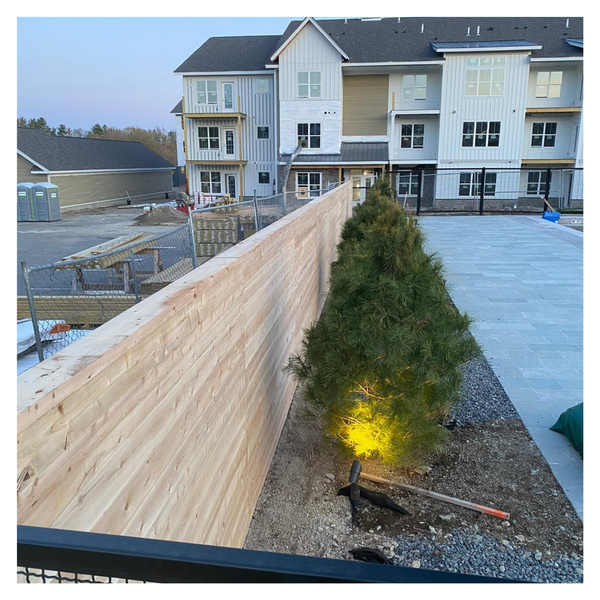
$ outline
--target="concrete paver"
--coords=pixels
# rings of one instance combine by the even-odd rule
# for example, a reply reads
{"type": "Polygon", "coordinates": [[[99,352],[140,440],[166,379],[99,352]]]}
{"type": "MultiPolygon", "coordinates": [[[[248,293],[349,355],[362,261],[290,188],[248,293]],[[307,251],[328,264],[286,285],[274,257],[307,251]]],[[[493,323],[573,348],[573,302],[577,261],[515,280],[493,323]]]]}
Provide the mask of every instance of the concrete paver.
{"type": "Polygon", "coordinates": [[[549,430],[563,411],[583,401],[583,233],[530,216],[428,216],[419,219],[430,250],[438,252],[443,260],[452,299],[460,310],[468,312],[475,321],[471,330],[522,419],[575,509],[583,521],[583,460],[565,437],[549,430]]]}

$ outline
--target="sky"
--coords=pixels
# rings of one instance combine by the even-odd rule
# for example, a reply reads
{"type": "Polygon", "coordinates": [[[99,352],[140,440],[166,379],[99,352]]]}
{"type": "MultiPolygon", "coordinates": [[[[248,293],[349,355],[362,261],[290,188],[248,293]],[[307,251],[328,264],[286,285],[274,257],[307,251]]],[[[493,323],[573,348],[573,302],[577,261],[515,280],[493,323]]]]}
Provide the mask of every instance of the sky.
{"type": "Polygon", "coordinates": [[[18,18],[17,23],[17,98],[18,116],[28,118],[43,116],[52,127],[64,123],[67,127],[88,129],[96,122],[117,127],[136,126],[147,128],[158,126],[173,129],[175,117],[169,113],[182,96],[181,76],[174,76],[173,71],[211,36],[256,35],[273,35],[283,33],[289,21],[297,17],[253,18],[69,18],[18,18]]]}

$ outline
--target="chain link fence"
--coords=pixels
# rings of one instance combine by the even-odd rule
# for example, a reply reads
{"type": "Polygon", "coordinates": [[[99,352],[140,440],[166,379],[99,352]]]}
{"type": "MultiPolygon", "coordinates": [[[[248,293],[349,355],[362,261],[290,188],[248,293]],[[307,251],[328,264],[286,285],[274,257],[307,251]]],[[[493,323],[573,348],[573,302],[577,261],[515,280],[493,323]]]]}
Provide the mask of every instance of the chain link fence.
{"type": "Polygon", "coordinates": [[[57,352],[152,294],[160,290],[210,259],[299,208],[335,186],[330,186],[326,189],[309,192],[289,192],[237,203],[190,210],[188,222],[163,234],[153,236],[145,234],[140,239],[105,252],[96,252],[92,249],[82,252],[82,256],[46,265],[30,267],[25,263],[21,263],[26,295],[17,299],[17,318],[31,319],[36,349],[40,361],[57,352]]]}

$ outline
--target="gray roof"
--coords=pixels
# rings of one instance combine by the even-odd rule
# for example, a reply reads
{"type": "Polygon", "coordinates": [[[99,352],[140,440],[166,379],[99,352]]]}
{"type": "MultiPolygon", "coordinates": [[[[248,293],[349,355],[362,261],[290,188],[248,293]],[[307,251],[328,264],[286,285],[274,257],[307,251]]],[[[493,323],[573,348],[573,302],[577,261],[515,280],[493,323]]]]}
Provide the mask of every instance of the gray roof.
{"type": "Polygon", "coordinates": [[[172,114],[181,115],[183,110],[183,102],[181,99],[174,108],[170,111],[171,113],[172,114]]]}
{"type": "MultiPolygon", "coordinates": [[[[440,60],[431,44],[435,42],[470,42],[480,26],[479,42],[518,40],[528,39],[543,47],[532,52],[532,57],[558,57],[581,56],[583,51],[564,42],[565,38],[583,38],[583,17],[570,17],[568,29],[566,25],[567,17],[410,17],[401,19],[399,24],[397,18],[385,18],[368,22],[360,19],[331,19],[317,19],[318,24],[349,57],[350,62],[392,62],[440,60]],[[471,37],[465,36],[470,26],[471,37]]],[[[292,21],[275,47],[280,46],[297,28],[302,21],[292,21]]]]}
{"type": "Polygon", "coordinates": [[[266,64],[271,62],[270,58],[280,36],[255,36],[211,37],[176,69],[174,73],[209,72],[248,71],[264,71],[266,64]]]}
{"type": "Polygon", "coordinates": [[[304,163],[314,163],[318,162],[327,163],[353,163],[366,162],[370,163],[375,162],[384,163],[388,161],[388,142],[341,142],[341,154],[331,154],[313,155],[300,153],[295,160],[293,164],[304,163]]]}
{"type": "Polygon", "coordinates": [[[17,130],[17,148],[27,156],[50,171],[110,170],[115,169],[150,169],[173,168],[173,165],[140,142],[135,142],[61,136],[52,136],[40,130],[20,127],[17,130]]]}
{"type": "MultiPolygon", "coordinates": [[[[395,18],[367,21],[357,19],[317,19],[318,24],[349,57],[349,62],[384,62],[431,61],[441,59],[431,44],[450,43],[475,43],[482,44],[530,41],[535,45],[541,45],[542,49],[532,51],[532,57],[582,57],[582,48],[566,40],[583,39],[583,17],[569,17],[569,28],[566,28],[567,17],[412,17],[400,19],[395,18]],[[475,36],[478,26],[480,30],[480,36],[475,36]],[[466,36],[468,27],[472,36],[466,36]]],[[[174,71],[177,73],[245,71],[264,70],[272,55],[294,32],[302,22],[292,20],[282,36],[257,36],[215,37],[208,40],[174,71]]]]}
{"type": "Polygon", "coordinates": [[[432,46],[437,52],[449,49],[479,49],[512,47],[516,48],[523,47],[529,47],[540,46],[538,44],[524,40],[509,40],[507,41],[480,41],[458,42],[433,42],[432,46]]]}

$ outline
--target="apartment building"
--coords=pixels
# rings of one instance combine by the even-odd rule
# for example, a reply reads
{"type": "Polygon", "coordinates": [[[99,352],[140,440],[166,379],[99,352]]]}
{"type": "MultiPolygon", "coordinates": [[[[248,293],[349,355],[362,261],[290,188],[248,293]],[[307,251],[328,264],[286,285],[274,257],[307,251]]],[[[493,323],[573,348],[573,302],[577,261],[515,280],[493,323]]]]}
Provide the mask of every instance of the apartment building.
{"type": "Polygon", "coordinates": [[[227,194],[233,197],[270,194],[283,187],[300,195],[316,195],[331,183],[352,179],[357,201],[361,200],[372,179],[384,171],[391,172],[399,197],[429,196],[434,201],[458,201],[479,196],[481,173],[475,171],[485,166],[484,194],[488,198],[514,202],[543,195],[548,169],[554,169],[550,185],[554,194],[575,203],[583,201],[582,171],[572,170],[583,167],[582,107],[583,103],[583,18],[506,18],[377,18],[316,20],[292,21],[282,36],[254,36],[211,38],[174,71],[182,76],[181,151],[187,170],[189,191],[218,196],[227,194]],[[432,175],[436,177],[418,177],[419,168],[432,175]]]}

